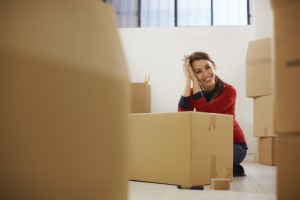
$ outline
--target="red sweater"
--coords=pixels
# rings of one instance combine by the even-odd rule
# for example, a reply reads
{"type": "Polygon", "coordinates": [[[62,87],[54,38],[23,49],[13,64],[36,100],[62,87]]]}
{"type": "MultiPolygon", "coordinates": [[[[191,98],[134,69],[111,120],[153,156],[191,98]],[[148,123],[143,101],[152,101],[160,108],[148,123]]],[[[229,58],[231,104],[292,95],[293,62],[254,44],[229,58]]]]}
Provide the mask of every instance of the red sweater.
{"type": "Polygon", "coordinates": [[[187,97],[182,96],[179,102],[178,107],[178,111],[194,111],[194,109],[199,112],[203,112],[216,113],[233,115],[234,119],[233,127],[234,135],[234,142],[242,143],[246,143],[246,142],[243,131],[242,130],[238,123],[235,119],[235,113],[236,93],[236,89],[232,86],[226,83],[224,83],[224,89],[220,96],[211,101],[207,102],[205,98],[203,96],[202,92],[199,92],[195,94],[193,94],[193,90],[191,88],[191,96],[187,97]]]}

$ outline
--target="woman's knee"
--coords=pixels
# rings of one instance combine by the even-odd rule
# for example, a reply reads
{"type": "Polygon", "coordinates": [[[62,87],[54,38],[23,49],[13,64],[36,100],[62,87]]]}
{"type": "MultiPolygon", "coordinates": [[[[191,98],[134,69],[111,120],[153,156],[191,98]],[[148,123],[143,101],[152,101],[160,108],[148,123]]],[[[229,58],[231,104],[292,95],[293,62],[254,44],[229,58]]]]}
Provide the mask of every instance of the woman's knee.
{"type": "Polygon", "coordinates": [[[235,165],[239,164],[244,160],[246,156],[247,150],[238,145],[234,144],[234,151],[233,162],[235,165]]]}

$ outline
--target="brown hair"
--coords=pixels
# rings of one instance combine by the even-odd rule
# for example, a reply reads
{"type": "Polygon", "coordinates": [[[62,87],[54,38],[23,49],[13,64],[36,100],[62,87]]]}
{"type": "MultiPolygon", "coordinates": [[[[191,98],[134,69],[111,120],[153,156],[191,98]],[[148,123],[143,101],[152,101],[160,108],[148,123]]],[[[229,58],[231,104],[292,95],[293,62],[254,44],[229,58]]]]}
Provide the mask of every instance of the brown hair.
{"type": "MultiPolygon", "coordinates": [[[[216,68],[216,64],[213,61],[210,55],[204,52],[198,51],[189,56],[189,61],[191,66],[194,61],[202,59],[207,60],[211,62],[214,68],[216,68]]],[[[223,91],[224,87],[224,83],[216,74],[215,76],[215,84],[214,93],[210,100],[212,100],[220,96],[223,91]]]]}

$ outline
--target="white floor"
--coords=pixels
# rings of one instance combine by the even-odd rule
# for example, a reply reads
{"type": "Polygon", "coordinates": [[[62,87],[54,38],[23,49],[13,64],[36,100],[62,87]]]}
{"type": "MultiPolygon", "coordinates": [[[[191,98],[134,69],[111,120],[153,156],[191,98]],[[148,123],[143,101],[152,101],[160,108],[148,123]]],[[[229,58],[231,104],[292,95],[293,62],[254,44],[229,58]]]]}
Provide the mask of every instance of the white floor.
{"type": "Polygon", "coordinates": [[[245,169],[247,176],[243,177],[236,177],[233,182],[231,186],[231,190],[223,191],[211,190],[209,186],[205,186],[204,190],[185,190],[177,189],[177,187],[172,185],[157,184],[141,182],[129,181],[129,196],[128,200],[200,200],[232,200],[276,200],[276,167],[263,165],[257,163],[249,162],[244,162],[243,165],[245,169]]]}

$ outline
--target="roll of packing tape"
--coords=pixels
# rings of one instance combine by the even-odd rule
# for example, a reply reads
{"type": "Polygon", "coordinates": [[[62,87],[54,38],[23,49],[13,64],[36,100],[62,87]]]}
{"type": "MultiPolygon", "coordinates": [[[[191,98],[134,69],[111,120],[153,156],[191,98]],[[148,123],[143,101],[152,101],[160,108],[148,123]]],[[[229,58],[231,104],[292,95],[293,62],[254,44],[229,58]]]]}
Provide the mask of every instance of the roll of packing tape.
{"type": "Polygon", "coordinates": [[[222,178],[214,178],[212,179],[211,180],[211,189],[216,190],[230,190],[230,184],[231,180],[230,179],[222,178]]]}

